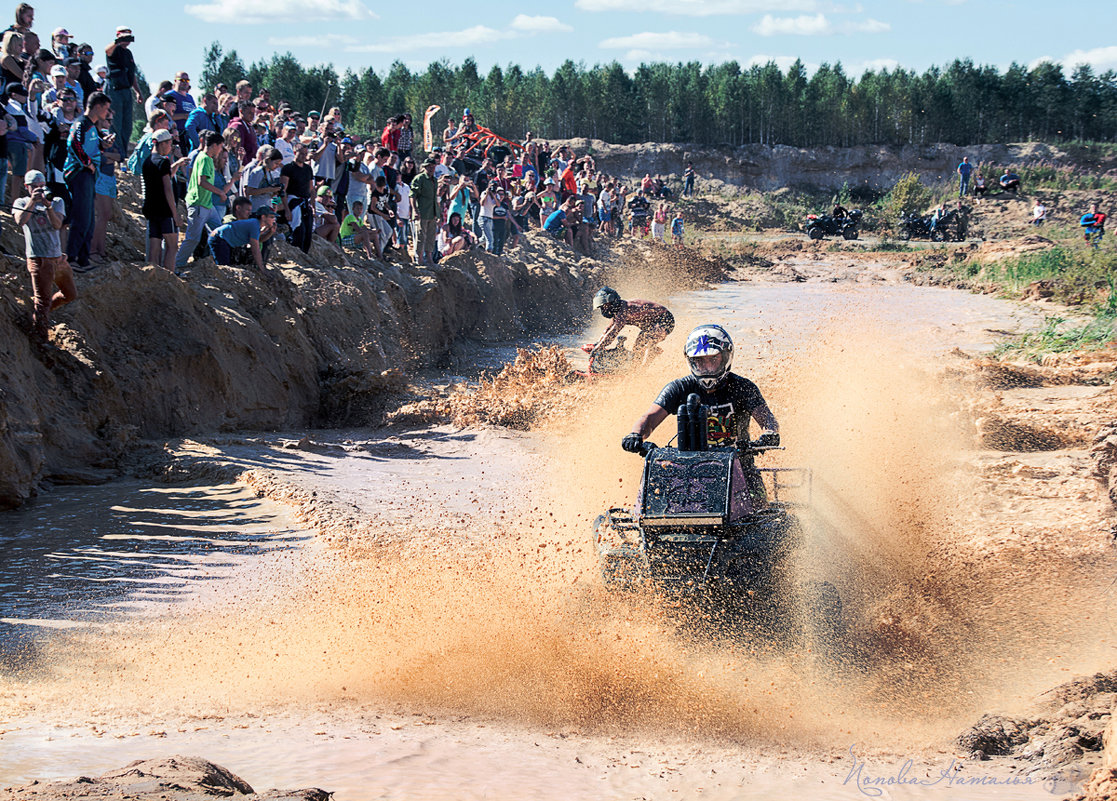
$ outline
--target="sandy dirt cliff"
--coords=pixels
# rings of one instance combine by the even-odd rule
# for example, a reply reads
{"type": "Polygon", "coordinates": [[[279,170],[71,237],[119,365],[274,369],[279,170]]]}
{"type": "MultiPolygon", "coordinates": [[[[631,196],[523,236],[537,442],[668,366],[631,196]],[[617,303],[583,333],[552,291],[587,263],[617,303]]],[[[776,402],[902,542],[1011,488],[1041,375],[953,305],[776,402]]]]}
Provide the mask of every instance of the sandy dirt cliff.
{"type": "MultiPolygon", "coordinates": [[[[245,268],[217,268],[209,258],[192,264],[185,280],[132,261],[118,261],[77,278],[80,300],[53,315],[52,347],[37,353],[24,331],[30,314],[29,281],[21,255],[4,257],[0,288],[0,506],[15,506],[28,499],[43,480],[66,483],[104,480],[138,437],[156,439],[200,431],[265,429],[337,422],[360,422],[384,389],[399,385],[403,374],[415,368],[447,361],[465,340],[509,340],[567,325],[586,310],[600,265],[541,239],[500,259],[478,252],[453,257],[433,269],[360,261],[318,241],[308,256],[282,243],[268,278],[245,268]]],[[[138,257],[137,222],[124,219],[109,243],[123,259],[138,257]]],[[[22,242],[6,230],[2,250],[19,255],[22,242]]]]}

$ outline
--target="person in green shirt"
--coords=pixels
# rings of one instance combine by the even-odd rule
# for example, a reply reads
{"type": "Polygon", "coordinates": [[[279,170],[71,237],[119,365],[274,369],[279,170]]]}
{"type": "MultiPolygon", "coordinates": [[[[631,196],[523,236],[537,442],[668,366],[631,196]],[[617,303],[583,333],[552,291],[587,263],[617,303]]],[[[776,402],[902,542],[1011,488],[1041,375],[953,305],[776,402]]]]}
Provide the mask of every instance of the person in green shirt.
{"type": "Polygon", "coordinates": [[[176,256],[175,265],[176,274],[182,271],[205,234],[221,225],[224,206],[214,207],[213,199],[216,195],[224,205],[227,194],[213,184],[216,170],[215,161],[224,148],[224,137],[215,131],[205,131],[201,140],[203,150],[196,156],[192,167],[186,196],[187,212],[187,225],[185,234],[176,256]]]}
{"type": "Polygon", "coordinates": [[[364,216],[364,201],[354,200],[350,203],[350,212],[343,220],[340,227],[341,243],[343,247],[358,245],[363,248],[366,257],[370,259],[383,257],[378,241],[377,233],[366,227],[362,221],[364,216]]]}
{"type": "Polygon", "coordinates": [[[413,211],[413,220],[416,216],[419,221],[419,228],[416,240],[416,258],[419,263],[426,266],[433,266],[433,259],[438,231],[439,216],[437,198],[437,187],[433,177],[438,160],[429,155],[422,165],[422,171],[411,182],[411,199],[413,211]]]}

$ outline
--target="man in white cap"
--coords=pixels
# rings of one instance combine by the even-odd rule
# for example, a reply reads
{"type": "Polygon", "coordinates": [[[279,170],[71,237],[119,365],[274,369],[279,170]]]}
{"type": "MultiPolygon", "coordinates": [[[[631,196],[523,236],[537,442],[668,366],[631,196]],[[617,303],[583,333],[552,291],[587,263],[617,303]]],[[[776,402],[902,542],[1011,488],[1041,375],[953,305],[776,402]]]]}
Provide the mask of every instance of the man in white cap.
{"type": "Polygon", "coordinates": [[[48,106],[61,107],[59,96],[67,87],[67,70],[65,66],[57,64],[50,69],[50,77],[51,85],[45,94],[45,101],[48,106]]]}
{"type": "Polygon", "coordinates": [[[13,209],[15,223],[23,228],[26,247],[27,267],[32,280],[33,298],[32,336],[36,344],[45,344],[47,340],[50,311],[78,298],[71,269],[62,251],[60,237],[65,215],[64,200],[49,195],[45,175],[37,170],[30,170],[23,178],[28,195],[14,200],[13,209]]]}
{"type": "Polygon", "coordinates": [[[113,127],[116,134],[116,145],[123,159],[127,158],[133,122],[133,96],[136,103],[142,104],[144,99],[139,88],[135,60],[129,48],[131,43],[135,40],[130,27],[121,26],[116,29],[114,42],[105,48],[108,67],[108,75],[104,89],[105,93],[109,96],[114,114],[113,127]]]}

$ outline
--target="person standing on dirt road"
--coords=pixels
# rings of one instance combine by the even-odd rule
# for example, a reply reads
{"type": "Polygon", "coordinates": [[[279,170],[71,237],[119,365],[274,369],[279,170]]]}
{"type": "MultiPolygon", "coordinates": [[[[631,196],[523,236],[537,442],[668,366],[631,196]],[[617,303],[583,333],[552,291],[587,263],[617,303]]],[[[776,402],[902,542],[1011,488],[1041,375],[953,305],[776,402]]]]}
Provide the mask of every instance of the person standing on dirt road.
{"type": "Polygon", "coordinates": [[[757,386],[751,381],[730,371],[733,352],[733,343],[727,331],[720,325],[708,324],[696,327],[688,337],[683,350],[692,374],[666,384],[651,406],[622,440],[622,449],[639,454],[645,441],[670,414],[675,414],[691,394],[697,394],[702,404],[709,407],[707,437],[710,447],[732,446],[778,447],[780,443],[779,425],[757,386]],[[764,431],[754,443],[749,441],[749,419],[756,421],[764,431]]]}
{"type": "Polygon", "coordinates": [[[663,352],[657,345],[673,331],[675,323],[672,313],[665,307],[651,301],[637,299],[626,301],[612,288],[604,287],[594,296],[593,307],[607,319],[612,321],[593,347],[594,352],[605,349],[625,327],[630,325],[640,329],[640,333],[634,343],[632,353],[634,360],[639,358],[641,364],[646,364],[663,352]]]}

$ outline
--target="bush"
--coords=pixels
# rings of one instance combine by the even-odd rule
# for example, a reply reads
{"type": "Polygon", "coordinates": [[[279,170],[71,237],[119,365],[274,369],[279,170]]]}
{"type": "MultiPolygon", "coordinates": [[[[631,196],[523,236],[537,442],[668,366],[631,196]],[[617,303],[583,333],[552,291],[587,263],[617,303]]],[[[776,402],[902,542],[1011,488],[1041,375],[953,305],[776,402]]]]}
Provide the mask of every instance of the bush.
{"type": "Polygon", "coordinates": [[[898,180],[889,191],[882,201],[881,210],[886,219],[886,225],[894,226],[903,213],[922,213],[931,202],[934,194],[932,189],[923,184],[922,180],[916,172],[909,172],[898,180]]]}

